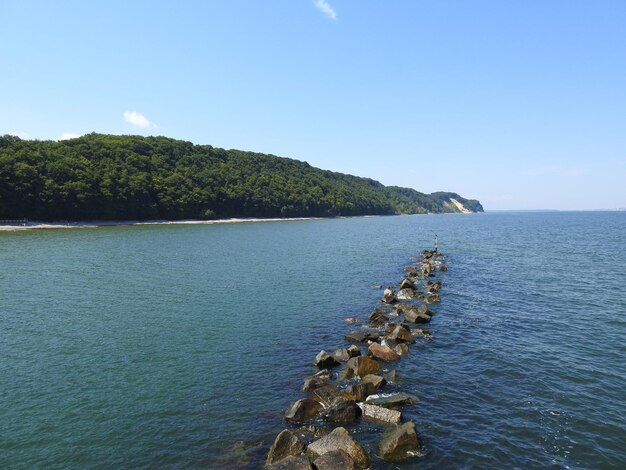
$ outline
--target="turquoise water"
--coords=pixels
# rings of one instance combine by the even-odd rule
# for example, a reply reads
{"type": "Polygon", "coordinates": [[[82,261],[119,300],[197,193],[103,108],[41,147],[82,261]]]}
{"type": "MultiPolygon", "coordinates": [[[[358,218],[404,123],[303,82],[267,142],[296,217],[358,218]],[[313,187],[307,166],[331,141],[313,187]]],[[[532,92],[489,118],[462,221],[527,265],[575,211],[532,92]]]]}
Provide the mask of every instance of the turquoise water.
{"type": "MultiPolygon", "coordinates": [[[[420,395],[422,402],[404,409],[406,418],[414,420],[425,445],[424,454],[398,468],[626,468],[626,212],[595,213],[492,213],[467,216],[450,215],[385,217],[226,225],[128,227],[0,233],[0,468],[258,468],[275,435],[286,426],[281,417],[287,404],[303,396],[298,387],[311,371],[311,360],[319,350],[343,346],[342,335],[351,329],[342,319],[350,315],[364,318],[375,306],[381,293],[368,285],[397,283],[410,257],[431,244],[436,232],[448,257],[449,272],[443,274],[442,300],[431,323],[433,342],[419,343],[399,365],[402,389],[420,395]]],[[[351,431],[374,453],[382,428],[361,423],[351,431]]],[[[375,459],[375,468],[395,468],[375,459]]]]}

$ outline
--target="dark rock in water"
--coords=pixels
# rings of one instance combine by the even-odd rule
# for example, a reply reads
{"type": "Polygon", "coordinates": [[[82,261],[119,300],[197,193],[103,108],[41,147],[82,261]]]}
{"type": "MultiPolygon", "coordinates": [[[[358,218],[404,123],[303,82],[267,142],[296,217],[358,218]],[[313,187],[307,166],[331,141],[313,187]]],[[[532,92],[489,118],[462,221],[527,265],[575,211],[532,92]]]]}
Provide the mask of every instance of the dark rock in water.
{"type": "Polygon", "coordinates": [[[399,461],[404,460],[412,456],[421,449],[421,445],[415,430],[415,425],[410,421],[399,426],[390,434],[381,441],[379,448],[379,454],[381,458],[387,461],[399,461]]]}
{"type": "Polygon", "coordinates": [[[443,265],[439,267],[439,270],[443,272],[447,271],[449,269],[444,265],[443,265]]]}
{"type": "Polygon", "coordinates": [[[297,401],[290,406],[286,412],[285,419],[288,421],[296,423],[301,423],[316,416],[322,407],[317,401],[309,398],[305,398],[297,401]]]}
{"type": "Polygon", "coordinates": [[[382,302],[389,304],[394,303],[396,300],[396,294],[392,289],[388,288],[384,291],[383,295],[382,302]]]}
{"type": "Polygon", "coordinates": [[[337,350],[333,353],[333,358],[337,360],[339,362],[347,362],[350,358],[351,357],[348,352],[346,348],[342,348],[337,350]]]}
{"type": "Polygon", "coordinates": [[[431,258],[434,254],[434,252],[430,250],[423,250],[422,253],[422,255],[424,259],[427,259],[431,258]]]}
{"type": "Polygon", "coordinates": [[[347,387],[343,390],[343,394],[348,398],[357,402],[364,401],[367,396],[374,392],[370,392],[368,385],[362,382],[358,382],[347,387]]]}
{"type": "Polygon", "coordinates": [[[409,300],[415,297],[417,294],[416,290],[409,288],[402,288],[397,294],[396,298],[399,300],[409,300]]]}
{"type": "Polygon", "coordinates": [[[395,393],[372,395],[366,398],[366,403],[386,407],[396,407],[408,404],[417,403],[419,402],[419,398],[413,395],[402,392],[398,392],[400,393],[395,393]]]}
{"type": "Polygon", "coordinates": [[[320,387],[326,385],[330,382],[330,373],[327,369],[323,369],[318,372],[312,376],[311,376],[306,379],[302,388],[302,391],[310,391],[320,387]]]}
{"type": "Polygon", "coordinates": [[[354,317],[348,317],[344,319],[344,323],[345,322],[349,324],[355,324],[360,323],[360,320],[358,318],[354,317]]]}
{"type": "Polygon", "coordinates": [[[407,328],[402,325],[397,325],[393,330],[388,336],[388,338],[398,342],[404,342],[412,344],[415,343],[415,340],[410,332],[407,328]]]}
{"type": "Polygon", "coordinates": [[[303,457],[289,457],[275,464],[265,467],[265,470],[314,470],[312,465],[310,463],[307,458],[303,457]]]}
{"type": "Polygon", "coordinates": [[[382,285],[377,284],[373,284],[369,286],[370,288],[375,289],[381,289],[382,287],[382,285]]]}
{"type": "Polygon", "coordinates": [[[425,301],[429,303],[439,302],[440,300],[440,296],[437,294],[431,294],[426,297],[425,301]]]}
{"type": "Polygon", "coordinates": [[[355,342],[379,341],[379,336],[376,332],[360,331],[354,331],[345,335],[344,338],[346,341],[355,342]]]}
{"type": "Polygon", "coordinates": [[[371,395],[385,386],[387,382],[384,378],[378,375],[372,374],[368,374],[362,378],[361,384],[365,385],[367,391],[367,395],[371,395]]]}
{"type": "Polygon", "coordinates": [[[276,463],[290,456],[299,456],[304,451],[305,447],[304,443],[300,439],[299,437],[290,431],[285,429],[278,435],[269,451],[268,455],[265,462],[266,466],[276,463]]]}
{"type": "Polygon", "coordinates": [[[314,460],[314,467],[318,470],[355,470],[358,468],[352,457],[340,448],[339,450],[328,452],[314,460]]]}
{"type": "Polygon", "coordinates": [[[394,348],[394,350],[399,356],[403,356],[409,353],[409,349],[406,343],[399,343],[401,344],[397,344],[394,348]]]}
{"type": "Polygon", "coordinates": [[[384,376],[387,381],[392,383],[396,383],[399,379],[400,378],[398,373],[397,370],[394,369],[384,375],[386,376],[384,376]]]}
{"type": "Polygon", "coordinates": [[[433,282],[429,281],[427,284],[427,291],[430,293],[436,293],[440,291],[442,285],[441,281],[437,281],[433,282]]]}
{"type": "Polygon", "coordinates": [[[408,276],[414,278],[418,276],[419,276],[420,272],[416,267],[412,266],[408,266],[404,268],[404,270],[407,275],[408,276]]]}
{"type": "Polygon", "coordinates": [[[400,424],[402,417],[401,412],[399,411],[365,403],[360,403],[358,405],[361,409],[363,417],[371,420],[378,421],[395,424],[400,424]]]}
{"type": "Polygon", "coordinates": [[[385,361],[395,361],[400,360],[400,356],[393,350],[389,346],[376,343],[372,343],[368,349],[368,356],[376,358],[385,361]]]}
{"type": "Polygon", "coordinates": [[[431,334],[430,330],[421,328],[414,328],[416,329],[411,329],[411,333],[414,335],[416,335],[427,336],[431,334]]]}
{"type": "Polygon", "coordinates": [[[417,308],[418,313],[427,315],[432,316],[432,312],[429,309],[428,305],[424,303],[425,304],[420,304],[417,308]]]}
{"type": "Polygon", "coordinates": [[[395,330],[397,326],[400,326],[404,328],[405,328],[408,332],[409,328],[408,326],[404,324],[400,324],[392,322],[385,324],[385,335],[389,335],[395,330]]]}
{"type": "Polygon", "coordinates": [[[361,352],[359,348],[355,345],[352,345],[346,349],[350,357],[357,357],[361,355],[361,352]]]}
{"type": "Polygon", "coordinates": [[[312,396],[313,400],[322,404],[326,407],[331,405],[335,398],[343,396],[340,390],[333,384],[329,384],[324,386],[317,388],[312,392],[312,396]]]}
{"type": "Polygon", "coordinates": [[[362,412],[353,400],[350,400],[342,396],[335,398],[328,408],[324,411],[323,416],[327,421],[348,423],[356,421],[362,412]]]}
{"type": "Polygon", "coordinates": [[[380,309],[375,309],[370,315],[368,320],[371,324],[376,326],[379,325],[383,325],[387,320],[387,311],[380,309]]]}
{"type": "Polygon", "coordinates": [[[314,363],[317,367],[321,369],[325,369],[335,367],[339,365],[339,362],[332,356],[325,351],[321,350],[315,358],[314,363]]]}
{"type": "Polygon", "coordinates": [[[337,427],[330,434],[310,444],[307,448],[307,453],[313,460],[323,455],[333,451],[342,450],[349,455],[360,469],[367,469],[370,465],[370,460],[365,450],[350,434],[344,427],[337,427]]]}
{"type": "Polygon", "coordinates": [[[405,312],[405,320],[415,323],[427,323],[431,321],[431,316],[427,314],[418,312],[416,308],[415,310],[405,312]]]}
{"type": "Polygon", "coordinates": [[[402,280],[402,281],[400,284],[400,289],[410,289],[415,290],[416,288],[416,286],[414,282],[406,278],[402,280]]]}
{"type": "Polygon", "coordinates": [[[381,370],[381,365],[376,361],[367,357],[363,356],[352,358],[348,361],[347,366],[347,370],[350,370],[352,372],[352,376],[357,376],[362,377],[369,374],[374,374],[381,370]]]}

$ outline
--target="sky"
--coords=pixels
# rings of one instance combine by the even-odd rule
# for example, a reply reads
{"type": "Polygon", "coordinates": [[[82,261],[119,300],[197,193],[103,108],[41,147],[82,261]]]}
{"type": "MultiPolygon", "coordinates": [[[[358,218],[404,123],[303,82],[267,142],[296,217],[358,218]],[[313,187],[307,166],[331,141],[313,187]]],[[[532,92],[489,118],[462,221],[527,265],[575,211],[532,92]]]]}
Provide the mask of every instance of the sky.
{"type": "Polygon", "coordinates": [[[478,198],[487,210],[526,209],[590,210],[626,207],[626,0],[350,0],[62,1],[0,0],[0,133],[32,139],[63,139],[91,132],[119,134],[163,135],[196,143],[266,153],[303,160],[317,167],[373,178],[385,184],[411,187],[423,192],[454,191],[467,198],[478,198]]]}

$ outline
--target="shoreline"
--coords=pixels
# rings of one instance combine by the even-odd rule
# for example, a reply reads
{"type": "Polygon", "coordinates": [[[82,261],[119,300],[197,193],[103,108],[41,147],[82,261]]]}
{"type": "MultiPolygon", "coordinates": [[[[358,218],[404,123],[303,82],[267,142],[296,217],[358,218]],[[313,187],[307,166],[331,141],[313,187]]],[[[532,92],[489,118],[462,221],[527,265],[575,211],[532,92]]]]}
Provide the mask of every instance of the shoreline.
{"type": "Polygon", "coordinates": [[[303,217],[299,218],[236,218],[209,220],[186,219],[182,220],[160,220],[138,221],[129,220],[125,221],[87,221],[65,222],[41,222],[35,221],[27,222],[26,225],[0,225],[0,231],[18,231],[42,229],[63,229],[92,228],[126,226],[163,225],[202,225],[263,222],[298,221],[313,220],[319,220],[324,218],[318,217],[303,217]]]}

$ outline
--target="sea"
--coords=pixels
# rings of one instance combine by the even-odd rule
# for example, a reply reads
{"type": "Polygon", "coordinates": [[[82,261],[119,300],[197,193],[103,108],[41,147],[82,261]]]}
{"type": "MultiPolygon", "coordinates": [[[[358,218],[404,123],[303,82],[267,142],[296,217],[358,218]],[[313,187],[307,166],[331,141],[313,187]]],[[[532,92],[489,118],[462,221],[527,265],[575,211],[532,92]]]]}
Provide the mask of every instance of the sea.
{"type": "Polygon", "coordinates": [[[432,247],[436,234],[449,270],[441,273],[441,302],[432,305],[431,342],[419,341],[395,367],[400,379],[390,386],[418,395],[420,402],[403,408],[403,418],[414,422],[423,446],[421,453],[402,463],[386,463],[376,456],[386,426],[364,421],[346,427],[367,450],[376,469],[626,469],[626,212],[601,212],[510,212],[346,218],[235,224],[129,226],[0,232],[0,469],[79,469],[90,468],[259,469],[277,433],[290,426],[282,419],[289,404],[306,395],[299,390],[305,377],[314,372],[312,360],[318,352],[347,346],[342,336],[354,328],[343,320],[354,316],[364,321],[379,304],[383,286],[396,286],[419,251],[432,247]]]}

